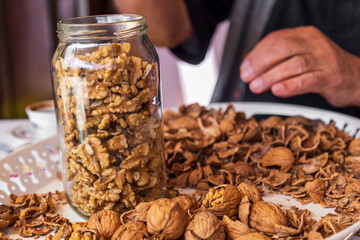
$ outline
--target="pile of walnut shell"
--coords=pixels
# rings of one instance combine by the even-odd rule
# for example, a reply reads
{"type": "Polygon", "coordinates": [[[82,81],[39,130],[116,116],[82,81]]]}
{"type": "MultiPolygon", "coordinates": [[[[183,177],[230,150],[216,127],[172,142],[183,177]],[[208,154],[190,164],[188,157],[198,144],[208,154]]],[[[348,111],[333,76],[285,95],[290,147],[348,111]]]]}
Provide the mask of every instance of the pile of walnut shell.
{"type": "Polygon", "coordinates": [[[278,239],[300,239],[319,240],[329,235],[329,229],[333,229],[333,234],[354,223],[355,217],[350,222],[348,216],[325,216],[319,223],[309,217],[310,211],[293,208],[284,211],[278,206],[270,202],[263,201],[261,193],[253,183],[243,182],[237,186],[229,185],[223,185],[211,188],[203,199],[186,195],[179,196],[172,199],[165,198],[141,203],[133,210],[126,212],[121,215],[111,210],[103,210],[91,216],[88,222],[82,223],[76,223],[72,224],[73,231],[69,239],[73,240],[92,239],[121,239],[125,240],[144,239],[184,239],[188,240],[205,239],[255,240],[278,239]]]}

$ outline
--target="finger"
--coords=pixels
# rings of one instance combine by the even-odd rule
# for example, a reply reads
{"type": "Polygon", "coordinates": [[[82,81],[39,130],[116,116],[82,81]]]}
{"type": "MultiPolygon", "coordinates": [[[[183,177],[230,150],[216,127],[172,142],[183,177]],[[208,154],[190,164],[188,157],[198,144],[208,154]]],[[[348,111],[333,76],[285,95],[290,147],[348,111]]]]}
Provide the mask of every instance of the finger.
{"type": "Polygon", "coordinates": [[[315,65],[313,60],[309,54],[305,54],[303,55],[298,55],[285,60],[285,61],[280,63],[258,77],[251,81],[249,86],[251,91],[255,93],[260,93],[270,90],[271,86],[277,83],[282,81],[314,70],[315,65]]]}
{"type": "Polygon", "coordinates": [[[312,71],[314,72],[309,72],[283,81],[275,84],[271,87],[271,91],[275,96],[285,98],[308,93],[314,93],[314,90],[321,86],[321,75],[319,71],[312,71]]]}
{"type": "MultiPolygon", "coordinates": [[[[246,56],[243,62],[240,67],[242,81],[248,82],[254,79],[263,73],[267,71],[272,67],[278,64],[288,58],[296,55],[300,55],[306,53],[306,45],[302,38],[295,35],[294,37],[289,37],[287,33],[286,35],[280,32],[282,31],[278,31],[272,33],[267,36],[257,44],[255,48],[246,56]]],[[[292,30],[281,30],[284,31],[294,31],[292,30]]]]}

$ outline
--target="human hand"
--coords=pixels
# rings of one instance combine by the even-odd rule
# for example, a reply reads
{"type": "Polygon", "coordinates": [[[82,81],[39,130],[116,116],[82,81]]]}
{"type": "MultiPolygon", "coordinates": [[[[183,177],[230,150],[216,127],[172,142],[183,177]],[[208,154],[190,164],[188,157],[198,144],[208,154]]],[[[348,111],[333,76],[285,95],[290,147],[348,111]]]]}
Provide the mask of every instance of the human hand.
{"type": "Polygon", "coordinates": [[[360,106],[360,58],[357,57],[343,50],[316,28],[311,26],[280,30],[273,32],[264,37],[245,58],[240,67],[241,75],[241,79],[248,84],[252,92],[257,93],[262,93],[271,89],[272,93],[276,96],[284,98],[307,93],[316,93],[321,95],[331,104],[336,107],[353,106],[360,106]]]}

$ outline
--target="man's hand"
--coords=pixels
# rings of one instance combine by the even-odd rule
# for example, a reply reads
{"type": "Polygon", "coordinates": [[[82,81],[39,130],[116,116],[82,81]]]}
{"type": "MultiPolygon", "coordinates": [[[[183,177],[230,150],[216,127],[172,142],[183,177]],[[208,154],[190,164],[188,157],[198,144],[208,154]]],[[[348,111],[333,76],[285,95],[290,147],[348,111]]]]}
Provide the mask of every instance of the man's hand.
{"type": "Polygon", "coordinates": [[[360,58],[357,57],[343,50],[316,28],[311,26],[307,27],[300,27],[272,32],[259,42],[255,48],[246,56],[240,67],[241,75],[242,80],[250,84],[250,89],[255,93],[260,93],[271,90],[274,95],[280,97],[289,97],[309,93],[316,93],[321,95],[331,104],[336,107],[353,106],[360,106],[360,58]]]}

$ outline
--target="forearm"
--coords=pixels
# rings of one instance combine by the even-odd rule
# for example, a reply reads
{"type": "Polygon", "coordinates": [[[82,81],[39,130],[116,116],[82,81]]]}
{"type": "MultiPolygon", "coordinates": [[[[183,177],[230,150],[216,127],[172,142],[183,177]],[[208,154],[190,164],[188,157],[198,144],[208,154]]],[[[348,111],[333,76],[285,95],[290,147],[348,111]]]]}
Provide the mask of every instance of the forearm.
{"type": "Polygon", "coordinates": [[[183,0],[113,0],[116,9],[121,13],[133,13],[140,14],[146,17],[148,28],[148,35],[150,39],[155,45],[159,46],[174,47],[190,38],[193,34],[193,29],[188,12],[187,11],[186,6],[183,0]]]}

